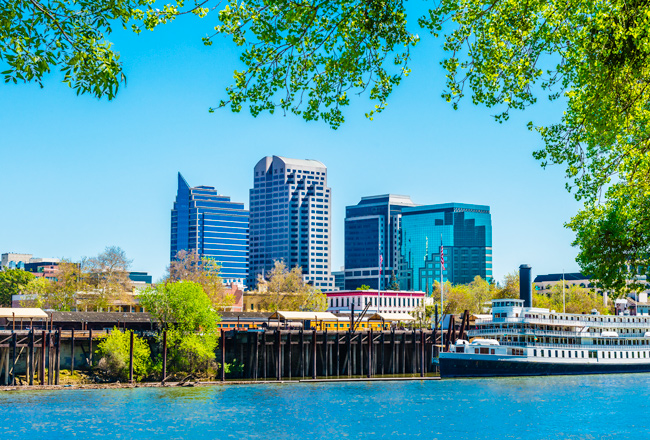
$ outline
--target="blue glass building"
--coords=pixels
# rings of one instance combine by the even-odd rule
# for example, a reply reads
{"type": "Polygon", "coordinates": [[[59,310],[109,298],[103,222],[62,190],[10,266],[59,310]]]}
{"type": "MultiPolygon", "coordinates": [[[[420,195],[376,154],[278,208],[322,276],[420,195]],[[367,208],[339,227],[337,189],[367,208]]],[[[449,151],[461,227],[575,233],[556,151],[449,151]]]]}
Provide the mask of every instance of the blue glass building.
{"type": "Polygon", "coordinates": [[[363,197],[357,205],[346,207],[345,232],[345,290],[354,290],[362,285],[366,285],[376,290],[379,282],[379,255],[383,255],[381,289],[385,289],[393,273],[399,276],[400,250],[400,231],[401,213],[403,208],[416,206],[408,196],[388,195],[363,197]]]}
{"type": "Polygon", "coordinates": [[[442,241],[445,264],[445,269],[442,273],[443,280],[456,284],[471,283],[476,275],[492,281],[492,237],[490,206],[454,203],[444,204],[421,206],[402,209],[402,228],[401,255],[403,265],[400,274],[400,284],[403,289],[430,292],[435,281],[440,281],[441,274],[440,257],[440,246],[442,241]]]}
{"type": "Polygon", "coordinates": [[[180,250],[195,251],[200,255],[216,260],[221,266],[221,276],[226,284],[233,282],[244,286],[248,273],[248,253],[249,214],[242,203],[231,202],[230,197],[219,195],[214,187],[204,186],[190,187],[179,172],[178,177],[178,191],[171,215],[171,260],[180,250]]]}

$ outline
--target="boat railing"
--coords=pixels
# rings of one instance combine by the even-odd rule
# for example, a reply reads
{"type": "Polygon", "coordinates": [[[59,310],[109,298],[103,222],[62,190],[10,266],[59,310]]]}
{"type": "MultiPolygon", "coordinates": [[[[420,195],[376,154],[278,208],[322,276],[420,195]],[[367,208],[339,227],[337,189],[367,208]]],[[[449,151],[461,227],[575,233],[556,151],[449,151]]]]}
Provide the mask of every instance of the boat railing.
{"type": "Polygon", "coordinates": [[[595,321],[583,319],[554,319],[528,317],[506,318],[500,318],[493,317],[489,318],[477,318],[474,324],[507,323],[521,323],[540,324],[564,326],[580,326],[597,327],[616,328],[620,327],[631,328],[650,328],[650,317],[639,317],[633,318],[641,320],[640,322],[627,322],[607,321],[607,319],[614,320],[623,318],[613,317],[602,318],[605,321],[595,321]]]}
{"type": "Polygon", "coordinates": [[[638,345],[624,345],[626,346],[613,345],[577,344],[558,344],[538,342],[535,343],[531,342],[527,343],[506,341],[499,341],[501,346],[512,346],[541,349],[548,348],[567,348],[579,350],[582,349],[618,351],[633,351],[650,350],[650,346],[638,345]]]}
{"type": "MultiPolygon", "coordinates": [[[[476,329],[468,330],[468,336],[478,336],[486,334],[512,334],[531,335],[554,336],[579,337],[605,337],[599,332],[576,332],[551,330],[508,328],[499,328],[497,329],[476,329]]],[[[620,334],[618,338],[635,338],[644,337],[645,332],[630,333],[620,334]]]]}

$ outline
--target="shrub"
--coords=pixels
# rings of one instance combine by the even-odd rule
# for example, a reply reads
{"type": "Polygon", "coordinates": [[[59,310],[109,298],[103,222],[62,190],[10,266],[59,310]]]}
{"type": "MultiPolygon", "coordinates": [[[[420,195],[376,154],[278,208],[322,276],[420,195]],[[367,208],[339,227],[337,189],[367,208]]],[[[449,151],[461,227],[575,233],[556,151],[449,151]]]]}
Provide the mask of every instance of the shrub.
{"type": "MultiPolygon", "coordinates": [[[[130,336],[132,331],[128,330],[124,332],[116,328],[114,328],[109,335],[102,338],[103,340],[98,344],[96,352],[101,358],[97,367],[116,379],[124,381],[128,380],[129,372],[130,336]]],[[[133,368],[134,372],[134,380],[139,381],[148,374],[152,364],[150,347],[144,339],[135,334],[134,339],[133,368]]]]}

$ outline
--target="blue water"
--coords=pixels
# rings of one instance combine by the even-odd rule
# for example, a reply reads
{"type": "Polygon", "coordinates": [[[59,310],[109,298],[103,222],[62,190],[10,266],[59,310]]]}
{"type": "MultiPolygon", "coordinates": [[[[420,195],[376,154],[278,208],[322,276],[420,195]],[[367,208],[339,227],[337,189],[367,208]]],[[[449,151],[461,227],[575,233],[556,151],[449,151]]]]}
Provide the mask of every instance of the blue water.
{"type": "Polygon", "coordinates": [[[11,392],[0,392],[0,439],[59,439],[82,438],[151,439],[325,439],[356,438],[491,439],[650,439],[650,374],[631,374],[576,377],[473,379],[461,379],[437,381],[246,385],[191,388],[156,388],[11,392]]]}

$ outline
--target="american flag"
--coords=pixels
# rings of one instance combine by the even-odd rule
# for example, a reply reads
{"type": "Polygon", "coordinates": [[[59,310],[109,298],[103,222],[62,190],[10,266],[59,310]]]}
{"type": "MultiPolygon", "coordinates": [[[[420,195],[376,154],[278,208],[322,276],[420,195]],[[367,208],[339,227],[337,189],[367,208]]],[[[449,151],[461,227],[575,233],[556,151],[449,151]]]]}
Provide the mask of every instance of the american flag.
{"type": "Polygon", "coordinates": [[[441,242],[440,251],[440,256],[441,270],[445,270],[444,254],[443,250],[444,251],[442,243],[441,242]]]}
{"type": "Polygon", "coordinates": [[[383,256],[384,255],[380,254],[379,259],[379,273],[381,276],[382,272],[383,260],[383,256]]]}

